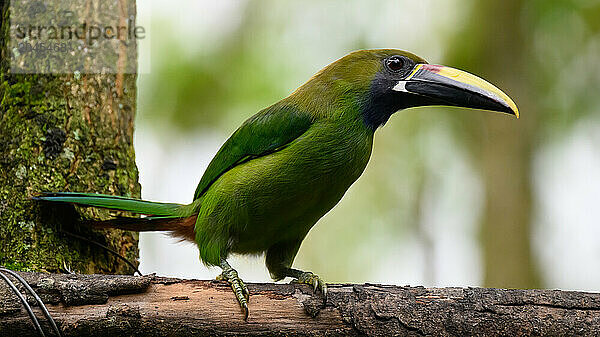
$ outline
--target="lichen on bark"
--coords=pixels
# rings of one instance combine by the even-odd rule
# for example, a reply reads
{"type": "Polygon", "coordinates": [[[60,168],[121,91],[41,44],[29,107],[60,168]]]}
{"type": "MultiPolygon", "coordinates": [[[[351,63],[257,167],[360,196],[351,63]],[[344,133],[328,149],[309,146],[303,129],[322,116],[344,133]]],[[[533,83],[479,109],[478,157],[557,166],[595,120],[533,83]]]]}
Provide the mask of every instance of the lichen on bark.
{"type": "Polygon", "coordinates": [[[64,234],[65,231],[81,235],[108,246],[134,262],[138,256],[137,234],[117,230],[93,231],[78,221],[83,217],[107,218],[109,212],[87,209],[77,209],[66,205],[55,207],[34,202],[29,198],[42,191],[69,191],[92,192],[137,197],[141,196],[133,145],[133,124],[136,105],[136,74],[10,74],[8,42],[8,3],[4,1],[1,5],[0,77],[0,264],[16,270],[49,271],[70,270],[83,273],[132,273],[129,267],[102,249],[64,234]]]}

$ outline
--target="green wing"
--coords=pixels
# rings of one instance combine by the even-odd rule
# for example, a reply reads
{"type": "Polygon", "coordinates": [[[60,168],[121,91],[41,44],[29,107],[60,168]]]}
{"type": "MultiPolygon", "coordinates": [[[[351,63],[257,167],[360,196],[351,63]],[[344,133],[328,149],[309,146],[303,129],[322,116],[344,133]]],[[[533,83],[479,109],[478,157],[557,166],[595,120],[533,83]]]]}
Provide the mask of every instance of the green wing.
{"type": "Polygon", "coordinates": [[[274,105],[259,112],[244,122],[223,145],[208,166],[195,191],[194,200],[198,199],[207,189],[215,181],[223,174],[235,166],[245,161],[271,153],[281,149],[308,130],[312,122],[309,115],[289,106],[280,106],[274,105]]]}

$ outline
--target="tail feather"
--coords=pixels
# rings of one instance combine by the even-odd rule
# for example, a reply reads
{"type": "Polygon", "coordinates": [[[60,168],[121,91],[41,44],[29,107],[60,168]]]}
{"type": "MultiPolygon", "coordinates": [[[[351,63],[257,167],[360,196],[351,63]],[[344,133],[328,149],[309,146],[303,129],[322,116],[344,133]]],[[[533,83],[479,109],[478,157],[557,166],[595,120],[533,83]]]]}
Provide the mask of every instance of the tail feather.
{"type": "Polygon", "coordinates": [[[89,193],[63,192],[56,192],[52,193],[44,193],[31,199],[35,200],[39,200],[55,202],[61,202],[72,203],[84,206],[88,206],[121,210],[145,215],[166,216],[178,215],[184,205],[181,204],[153,202],[137,199],[117,196],[89,193]]]}
{"type": "Polygon", "coordinates": [[[197,215],[186,217],[154,217],[138,218],[120,217],[109,220],[90,220],[86,222],[96,229],[115,228],[125,230],[142,232],[145,231],[169,231],[173,237],[175,237],[194,242],[195,240],[195,224],[197,217],[197,215]]]}
{"type": "Polygon", "coordinates": [[[85,221],[96,228],[114,228],[135,231],[169,231],[173,236],[186,240],[195,241],[195,223],[197,218],[197,214],[191,214],[191,208],[186,205],[171,203],[160,203],[125,197],[90,193],[62,192],[55,192],[53,193],[43,193],[31,199],[35,200],[70,203],[85,206],[87,206],[119,210],[151,216],[142,218],[128,217],[119,217],[108,220],[90,220],[85,221]]]}

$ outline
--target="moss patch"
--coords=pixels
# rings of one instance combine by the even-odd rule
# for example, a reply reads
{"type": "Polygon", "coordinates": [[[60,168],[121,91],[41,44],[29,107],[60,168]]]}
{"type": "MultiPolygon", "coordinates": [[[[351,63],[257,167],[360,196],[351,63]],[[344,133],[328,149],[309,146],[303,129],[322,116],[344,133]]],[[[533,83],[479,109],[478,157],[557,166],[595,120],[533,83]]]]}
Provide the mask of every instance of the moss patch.
{"type": "MultiPolygon", "coordinates": [[[[18,75],[9,73],[6,45],[0,45],[2,56],[0,66],[0,264],[16,270],[49,271],[69,270],[87,273],[132,273],[129,267],[103,250],[87,243],[65,235],[64,231],[81,235],[111,247],[133,261],[138,257],[137,234],[118,230],[94,232],[80,223],[82,217],[108,218],[108,211],[84,209],[78,210],[68,205],[52,206],[35,203],[28,198],[42,191],[71,191],[92,192],[139,197],[140,190],[133,146],[133,124],[136,101],[136,76],[125,74],[118,75],[82,74],[76,77],[72,75],[18,75]],[[121,81],[122,90],[115,89],[117,81],[121,81]]],[[[8,21],[2,20],[1,41],[6,41],[8,21]]],[[[7,19],[7,10],[3,3],[2,17],[7,19]]]]}

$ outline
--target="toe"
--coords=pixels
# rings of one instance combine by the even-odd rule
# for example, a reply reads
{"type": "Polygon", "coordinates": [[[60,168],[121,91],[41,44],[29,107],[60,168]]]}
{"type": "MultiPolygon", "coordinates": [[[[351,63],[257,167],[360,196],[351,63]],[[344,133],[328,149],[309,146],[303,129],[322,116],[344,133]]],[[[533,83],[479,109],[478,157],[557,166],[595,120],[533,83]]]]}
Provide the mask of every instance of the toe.
{"type": "Polygon", "coordinates": [[[319,281],[320,285],[320,289],[323,295],[324,301],[325,303],[327,300],[327,287],[326,283],[322,280],[320,279],[319,281]]]}
{"type": "Polygon", "coordinates": [[[247,303],[241,303],[240,305],[242,309],[242,311],[244,315],[244,321],[248,321],[249,311],[247,303]]]}
{"type": "Polygon", "coordinates": [[[244,282],[240,279],[239,281],[241,290],[242,290],[242,294],[243,294],[247,302],[249,299],[249,291],[247,287],[244,282]]]}

